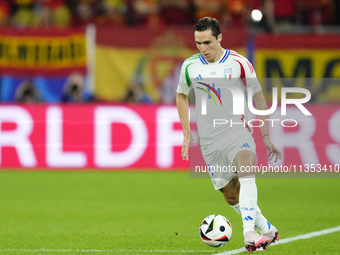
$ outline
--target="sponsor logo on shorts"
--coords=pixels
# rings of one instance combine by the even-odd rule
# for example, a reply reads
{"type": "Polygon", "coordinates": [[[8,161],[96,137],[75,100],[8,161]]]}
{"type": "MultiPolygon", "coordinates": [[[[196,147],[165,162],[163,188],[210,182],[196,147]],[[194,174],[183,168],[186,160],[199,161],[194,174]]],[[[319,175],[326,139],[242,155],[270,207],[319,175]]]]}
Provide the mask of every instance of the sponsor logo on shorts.
{"type": "Polygon", "coordinates": [[[240,148],[249,148],[251,147],[247,144],[249,143],[247,143],[243,144],[240,148]]]}

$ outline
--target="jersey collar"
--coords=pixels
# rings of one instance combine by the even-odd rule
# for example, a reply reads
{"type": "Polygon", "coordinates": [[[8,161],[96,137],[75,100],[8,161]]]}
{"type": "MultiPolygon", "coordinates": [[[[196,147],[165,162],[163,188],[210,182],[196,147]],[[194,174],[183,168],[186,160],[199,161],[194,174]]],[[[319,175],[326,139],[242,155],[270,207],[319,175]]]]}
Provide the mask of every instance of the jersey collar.
{"type": "MultiPolygon", "coordinates": [[[[224,54],[218,63],[220,64],[225,62],[229,56],[230,52],[230,50],[226,49],[225,48],[225,52],[224,54]]],[[[204,64],[202,65],[207,65],[209,64],[204,58],[202,54],[200,54],[199,57],[200,61],[204,64]]]]}
{"type": "Polygon", "coordinates": [[[226,49],[225,48],[225,53],[219,62],[219,64],[224,63],[227,59],[230,53],[230,50],[226,49]]]}
{"type": "Polygon", "coordinates": [[[208,63],[204,58],[202,54],[200,54],[199,57],[200,61],[204,64],[202,65],[208,65],[208,63]]]}

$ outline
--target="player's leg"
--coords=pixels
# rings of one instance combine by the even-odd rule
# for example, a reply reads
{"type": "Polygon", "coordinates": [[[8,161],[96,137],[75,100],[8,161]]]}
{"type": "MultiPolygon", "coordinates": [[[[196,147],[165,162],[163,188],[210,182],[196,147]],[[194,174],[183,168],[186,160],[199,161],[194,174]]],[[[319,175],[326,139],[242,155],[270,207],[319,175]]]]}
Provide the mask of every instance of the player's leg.
{"type": "Polygon", "coordinates": [[[244,234],[250,231],[253,231],[255,224],[256,213],[255,209],[257,205],[257,189],[255,181],[255,175],[252,166],[255,165],[256,156],[252,151],[246,150],[240,150],[236,155],[233,164],[236,168],[238,173],[240,185],[239,200],[241,213],[243,220],[244,234]]]}
{"type": "MultiPolygon", "coordinates": [[[[238,174],[232,169],[231,171],[223,172],[219,172],[209,171],[210,176],[214,186],[216,190],[221,190],[225,196],[228,203],[230,203],[235,210],[238,211],[240,207],[238,206],[240,183],[238,180],[238,174]]],[[[216,166],[230,166],[235,159],[240,149],[239,145],[235,145],[232,149],[228,150],[224,148],[223,144],[219,144],[211,148],[208,148],[209,150],[202,151],[203,157],[207,165],[212,167],[214,166],[217,170],[216,166]]],[[[248,146],[250,145],[255,151],[255,145],[251,137],[249,138],[252,140],[246,140],[248,146]]],[[[255,243],[258,247],[260,244],[264,244],[264,242],[258,243],[258,241],[269,240],[261,238],[255,243]]],[[[254,159],[252,164],[255,164],[255,153],[251,151],[246,150],[246,152],[250,152],[254,154],[254,159]]],[[[252,228],[254,234],[254,225],[252,228]]]]}
{"type": "MultiPolygon", "coordinates": [[[[231,207],[233,207],[236,212],[241,216],[241,212],[239,204],[239,197],[240,183],[238,179],[239,178],[233,178],[227,185],[220,189],[220,190],[223,194],[226,201],[231,207]]],[[[269,222],[262,214],[260,209],[257,205],[256,208],[255,228],[259,230],[261,234],[268,238],[270,242],[269,243],[268,245],[273,242],[277,240],[279,240],[278,233],[277,229],[272,225],[269,222]]]]}
{"type": "MultiPolygon", "coordinates": [[[[239,204],[239,197],[240,183],[238,178],[234,178],[224,187],[220,189],[227,203],[241,216],[241,212],[239,204]]],[[[271,223],[264,217],[259,207],[257,205],[255,209],[256,210],[255,223],[255,228],[259,230],[261,234],[268,234],[270,231],[272,227],[271,223]]]]}
{"type": "MultiPolygon", "coordinates": [[[[220,189],[221,193],[222,192],[227,203],[232,206],[239,204],[239,194],[240,184],[238,178],[233,178],[227,185],[220,189]]],[[[239,215],[241,213],[239,211],[235,209],[237,213],[238,211],[239,215]]]]}
{"type": "Polygon", "coordinates": [[[239,200],[240,209],[243,222],[243,231],[245,239],[245,244],[247,251],[251,251],[255,250],[260,247],[266,248],[269,242],[269,239],[263,236],[259,236],[254,230],[255,226],[256,215],[257,199],[257,188],[255,180],[255,174],[252,168],[255,164],[256,156],[254,152],[249,150],[240,150],[236,155],[233,164],[236,168],[238,173],[240,185],[239,200]]]}
{"type": "Polygon", "coordinates": [[[221,193],[222,192],[225,199],[228,204],[242,217],[239,204],[239,197],[240,183],[238,178],[233,178],[227,185],[220,189],[221,193]]]}

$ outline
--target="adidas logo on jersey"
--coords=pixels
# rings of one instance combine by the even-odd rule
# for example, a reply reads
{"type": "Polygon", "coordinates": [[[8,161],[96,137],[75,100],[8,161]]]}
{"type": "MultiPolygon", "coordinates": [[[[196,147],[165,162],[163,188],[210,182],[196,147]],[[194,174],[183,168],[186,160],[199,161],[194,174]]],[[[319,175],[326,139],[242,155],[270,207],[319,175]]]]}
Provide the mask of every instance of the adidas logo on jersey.
{"type": "Polygon", "coordinates": [[[200,73],[196,78],[195,81],[203,80],[202,76],[201,75],[200,73]]]}
{"type": "Polygon", "coordinates": [[[249,143],[247,143],[243,144],[240,148],[248,148],[246,147],[250,148],[251,147],[247,144],[249,143]]]}

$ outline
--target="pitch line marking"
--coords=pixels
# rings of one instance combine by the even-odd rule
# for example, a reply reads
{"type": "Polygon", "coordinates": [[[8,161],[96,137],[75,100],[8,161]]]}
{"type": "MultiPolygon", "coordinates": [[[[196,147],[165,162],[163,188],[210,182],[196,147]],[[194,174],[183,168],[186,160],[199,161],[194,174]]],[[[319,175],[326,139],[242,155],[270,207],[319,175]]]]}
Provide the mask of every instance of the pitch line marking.
{"type": "Polygon", "coordinates": [[[204,250],[200,251],[194,250],[157,250],[159,249],[151,250],[145,250],[141,249],[137,250],[129,249],[126,250],[122,249],[102,249],[104,250],[96,249],[74,249],[76,250],[68,249],[51,249],[42,248],[38,249],[0,249],[0,253],[5,252],[46,252],[65,253],[65,252],[74,253],[118,253],[116,252],[123,253],[176,253],[174,254],[182,253],[193,253],[195,254],[199,252],[202,253],[211,253],[214,251],[210,250],[204,250]]]}
{"type": "MultiPolygon", "coordinates": [[[[187,250],[142,250],[143,249],[136,250],[128,249],[130,250],[116,249],[117,250],[109,249],[105,249],[101,250],[97,249],[74,249],[76,250],[68,249],[48,249],[42,248],[40,249],[0,249],[0,253],[5,252],[56,252],[60,253],[67,252],[83,252],[92,253],[115,252],[120,252],[127,253],[132,252],[165,253],[190,253],[205,252],[209,253],[214,252],[211,250],[201,250],[203,251],[187,250]]],[[[307,239],[336,232],[340,231],[340,226],[330,228],[305,234],[287,238],[277,241],[270,246],[280,245],[280,244],[292,242],[298,240],[307,239]]],[[[243,247],[237,249],[220,253],[214,254],[215,255],[229,255],[238,254],[247,250],[243,247]]]]}
{"type": "MultiPolygon", "coordinates": [[[[336,227],[330,228],[318,231],[312,232],[306,234],[298,235],[294,237],[285,238],[275,242],[269,246],[273,246],[277,245],[291,242],[299,240],[312,238],[315,237],[332,233],[340,231],[340,226],[338,226],[336,227]]],[[[214,255],[229,255],[238,254],[243,252],[247,250],[243,247],[238,249],[237,249],[220,253],[214,255]]]]}

